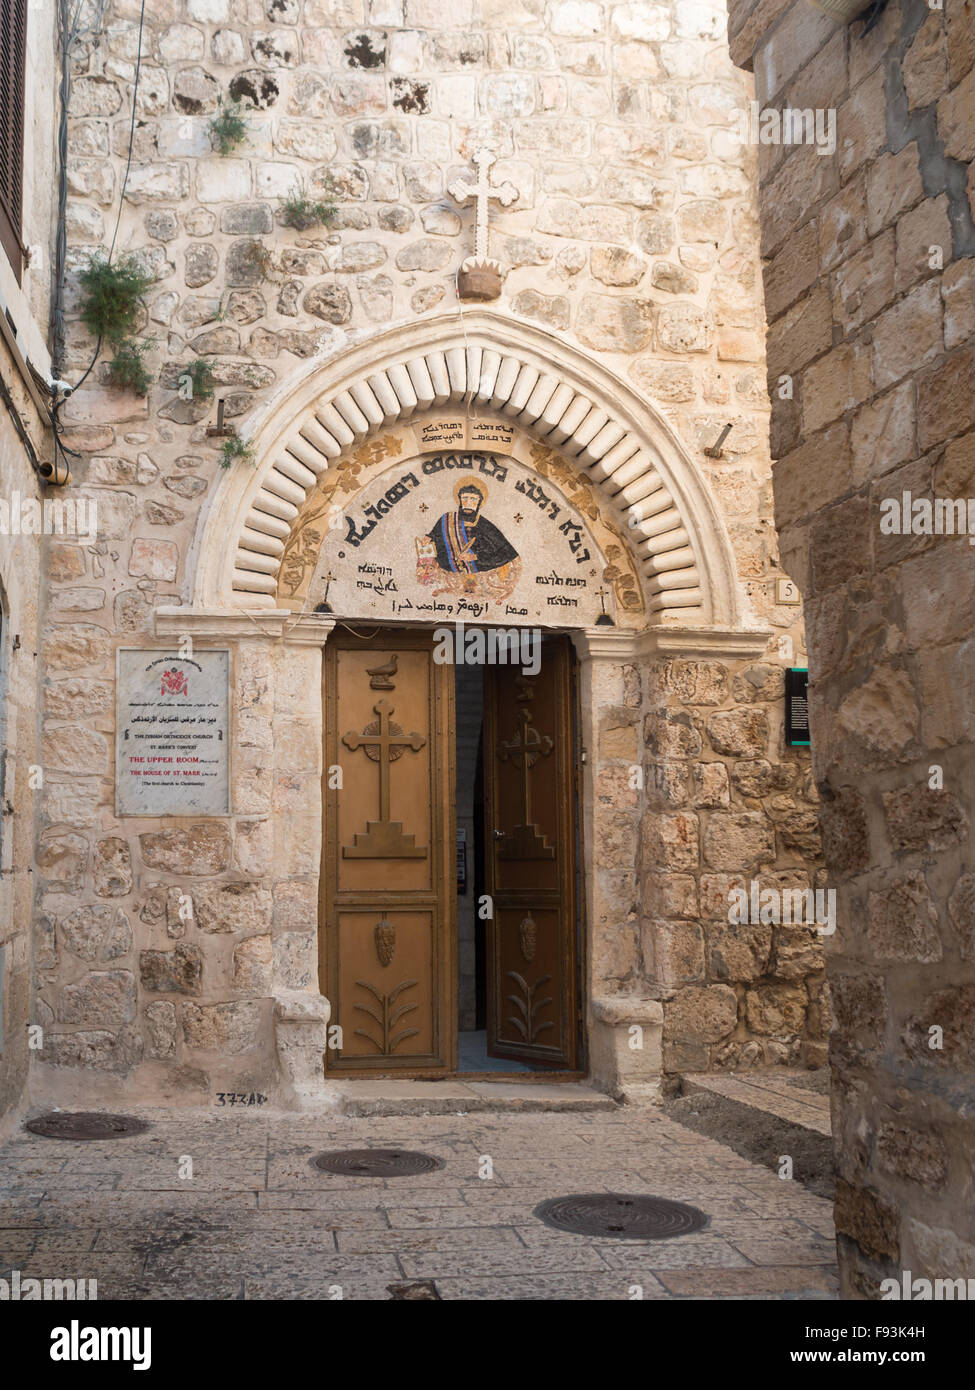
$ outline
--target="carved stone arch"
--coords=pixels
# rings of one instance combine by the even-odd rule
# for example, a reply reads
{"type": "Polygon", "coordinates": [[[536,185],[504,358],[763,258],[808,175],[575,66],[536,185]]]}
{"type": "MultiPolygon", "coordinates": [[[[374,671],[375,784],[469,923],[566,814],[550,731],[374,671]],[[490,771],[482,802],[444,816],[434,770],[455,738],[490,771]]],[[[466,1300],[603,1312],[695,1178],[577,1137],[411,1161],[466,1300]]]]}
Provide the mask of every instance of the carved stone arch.
{"type": "Polygon", "coordinates": [[[193,605],[202,608],[268,609],[276,607],[278,572],[292,527],[318,479],[350,449],[401,422],[415,423],[423,414],[452,408],[492,411],[555,448],[591,477],[619,520],[645,577],[650,624],[741,628],[741,599],[729,540],[705,478],[667,422],[625,382],[585,354],[541,330],[486,311],[467,311],[401,326],[343,351],[328,363],[312,363],[298,382],[292,378],[247,436],[257,458],[256,469],[237,464],[214,497],[200,541],[193,605]]]}

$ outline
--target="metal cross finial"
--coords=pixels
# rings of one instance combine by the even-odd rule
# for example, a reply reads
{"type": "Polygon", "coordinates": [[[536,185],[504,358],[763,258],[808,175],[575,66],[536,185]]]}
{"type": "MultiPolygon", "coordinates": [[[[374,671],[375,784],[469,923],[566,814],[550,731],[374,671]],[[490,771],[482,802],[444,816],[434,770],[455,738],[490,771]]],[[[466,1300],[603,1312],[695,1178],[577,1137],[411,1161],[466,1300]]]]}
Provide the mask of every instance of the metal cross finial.
{"type": "Polygon", "coordinates": [[[463,179],[458,179],[448,186],[448,192],[455,201],[464,205],[473,199],[475,203],[475,225],[474,256],[477,261],[488,257],[488,231],[489,199],[495,199],[505,208],[518,198],[518,191],[514,184],[507,182],[494,186],[488,182],[488,172],[496,157],[493,152],[485,149],[475,151],[472,158],[476,171],[476,178],[473,182],[463,179]]]}

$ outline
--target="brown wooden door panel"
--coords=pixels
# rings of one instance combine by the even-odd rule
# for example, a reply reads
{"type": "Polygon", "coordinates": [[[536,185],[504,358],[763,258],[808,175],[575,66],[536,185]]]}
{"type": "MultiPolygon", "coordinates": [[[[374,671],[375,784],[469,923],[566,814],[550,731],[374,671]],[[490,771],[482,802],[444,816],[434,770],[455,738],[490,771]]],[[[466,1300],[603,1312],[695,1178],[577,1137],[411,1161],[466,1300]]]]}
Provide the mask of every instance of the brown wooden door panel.
{"type": "Polygon", "coordinates": [[[437,1051],[434,999],[437,988],[435,952],[436,909],[403,910],[405,909],[338,911],[338,997],[342,1000],[343,1038],[342,1058],[399,1059],[434,1056],[437,1051]]]}
{"type": "Polygon", "coordinates": [[[433,800],[429,794],[438,751],[430,733],[433,698],[430,654],[423,650],[397,651],[397,674],[378,678],[391,683],[394,689],[376,689],[368,672],[384,664],[387,651],[365,650],[343,651],[338,659],[343,684],[337,703],[337,761],[343,770],[342,794],[336,798],[338,842],[337,892],[375,889],[379,864],[386,891],[434,891],[433,800]],[[385,736],[394,739],[387,758],[380,759],[379,740],[385,736]],[[382,779],[388,778],[388,809],[381,806],[382,779]],[[393,827],[388,831],[375,830],[381,822],[393,827]]]}
{"type": "Polygon", "coordinates": [[[568,637],[552,637],[543,642],[541,667],[536,677],[524,676],[519,667],[487,667],[485,709],[486,863],[493,914],[487,925],[488,1054],[572,1069],[578,1062],[577,993],[577,912],[576,903],[573,696],[571,649],[568,637]]]}
{"type": "Polygon", "coordinates": [[[333,634],[325,649],[325,750],[321,949],[321,987],[332,1003],[332,1022],[342,1028],[342,1049],[326,1053],[326,1068],[330,1073],[408,1071],[442,1072],[456,1065],[453,822],[453,672],[432,660],[432,639],[424,634],[385,632],[365,640],[345,632],[333,634]],[[341,768],[341,786],[334,785],[334,767],[341,768]]]}

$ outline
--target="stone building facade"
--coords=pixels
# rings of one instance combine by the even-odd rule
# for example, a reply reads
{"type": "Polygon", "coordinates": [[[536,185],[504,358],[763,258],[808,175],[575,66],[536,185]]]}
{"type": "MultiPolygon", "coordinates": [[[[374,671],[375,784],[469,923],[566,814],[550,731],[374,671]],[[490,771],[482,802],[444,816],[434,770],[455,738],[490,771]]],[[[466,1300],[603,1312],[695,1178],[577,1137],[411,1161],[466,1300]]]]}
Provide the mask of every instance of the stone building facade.
{"type": "Polygon", "coordinates": [[[31,936],[34,848],[33,814],[39,755],[36,725],[39,638],[42,608],[42,469],[50,463],[49,396],[42,383],[51,376],[47,338],[54,154],[52,137],[55,106],[55,55],[53,7],[44,4],[32,7],[26,17],[23,83],[23,214],[20,228],[21,256],[0,249],[0,513],[0,851],[0,1133],[26,1093],[31,985],[31,936]]]}
{"type": "MultiPolygon", "coordinates": [[[[4,703],[0,731],[4,752],[2,771],[2,815],[0,819],[0,1024],[0,1126],[7,1111],[13,1111],[25,1093],[28,1068],[28,1034],[31,976],[32,865],[34,848],[32,773],[38,762],[35,720],[41,563],[38,537],[3,534],[0,540],[0,697],[4,703]]],[[[21,374],[21,365],[5,341],[0,347],[0,366],[5,408],[0,416],[0,482],[4,498],[39,503],[41,487],[20,431],[25,434],[30,449],[40,451],[44,435],[42,420],[21,374]]]]}
{"type": "Polygon", "coordinates": [[[924,522],[925,508],[970,498],[975,488],[975,17],[969,0],[946,0],[944,6],[891,0],[873,30],[840,26],[802,3],[734,1],[729,12],[734,60],[753,71],[761,106],[834,109],[838,140],[835,157],[821,158],[810,148],[763,147],[760,200],[767,308],[775,510],[784,564],[803,591],[810,653],[813,765],[820,796],[827,869],[840,894],[840,929],[826,948],[836,1022],[831,1049],[838,1180],[836,1219],[845,1296],[876,1297],[880,1279],[907,1269],[918,1278],[969,1277],[975,1272],[975,1227],[972,1223],[973,934],[972,819],[971,549],[964,527],[924,522]],[[795,385],[787,399],[776,388],[785,377],[795,385]],[[894,527],[890,499],[896,499],[902,520],[894,527]]]}
{"type": "Polygon", "coordinates": [[[491,0],[161,0],[141,14],[136,0],[111,0],[98,31],[74,50],[69,135],[67,375],[79,379],[95,347],[78,317],[78,274],[95,252],[134,253],[154,278],[140,327],[155,380],[146,398],[112,389],[102,360],[61,411],[66,445],[79,454],[68,493],[97,501],[96,543],[48,542],[40,676],[43,788],[38,798],[32,1018],[44,1031],[31,1090],[36,1103],[148,1099],[209,1104],[217,1091],[262,1091],[282,1104],[328,1104],[321,1067],[330,1007],[320,988],[320,874],[323,839],[323,652],[342,613],[316,614],[324,574],[296,539],[327,501],[348,513],[388,468],[428,455],[431,428],[509,458],[584,511],[599,542],[616,627],[566,623],[579,661],[588,1067],[597,1083],[620,1094],[657,1094],[663,1077],[686,1069],[823,1062],[829,1019],[819,935],[813,928],[729,923],[732,888],[824,886],[808,752],[783,747],[783,669],[806,664],[798,607],[778,601],[753,150],[729,135],[729,117],[751,101],[751,80],[731,64],[721,7],[682,0],[669,5],[491,0]],[[184,643],[232,654],[231,814],[122,817],[116,809],[116,672],[120,649],[164,653],[184,643]],[[513,185],[514,200],[490,210],[490,250],[505,274],[500,297],[487,306],[459,299],[456,274],[472,250],[473,212],[448,192],[481,150],[495,155],[489,181],[513,185]],[[214,402],[186,396],[180,378],[198,357],[210,360],[225,421],[250,453],[222,470],[214,402]],[[297,231],[283,223],[283,202],[297,188],[335,200],[329,225],[297,231]],[[242,101],[248,137],[226,157],[214,152],[210,123],[224,101],[242,101]],[[646,1030],[642,1053],[626,1047],[633,1023],[646,1030]]]}

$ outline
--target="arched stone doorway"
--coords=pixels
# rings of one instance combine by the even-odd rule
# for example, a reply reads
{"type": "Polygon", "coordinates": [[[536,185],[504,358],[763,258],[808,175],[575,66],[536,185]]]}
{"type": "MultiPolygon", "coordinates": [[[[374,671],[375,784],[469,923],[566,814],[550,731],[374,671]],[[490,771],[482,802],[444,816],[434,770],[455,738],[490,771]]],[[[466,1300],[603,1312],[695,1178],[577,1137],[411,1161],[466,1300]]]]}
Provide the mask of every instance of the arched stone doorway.
{"type": "MultiPolygon", "coordinates": [[[[589,1069],[596,1084],[627,1095],[655,1091],[660,1071],[661,990],[645,981],[633,960],[641,876],[655,870],[647,855],[646,817],[653,812],[642,783],[643,725],[654,696],[652,668],[681,659],[751,660],[765,652],[769,633],[748,617],[727,534],[702,474],[666,424],[624,383],[545,333],[479,312],[394,331],[305,374],[248,433],[258,466],[234,470],[215,497],[200,538],[192,608],[156,610],[157,635],[234,646],[240,746],[235,779],[235,814],[245,817],[282,900],[286,967],[276,979],[274,1013],[278,1058],[294,1099],[318,1106],[329,1100],[321,1062],[330,1007],[319,986],[319,904],[323,816],[323,653],[338,620],[415,628],[418,613],[400,610],[381,585],[356,589],[360,573],[347,565],[350,549],[382,553],[384,536],[404,538],[411,551],[424,533],[414,514],[421,504],[441,516],[456,476],[511,480],[533,520],[530,580],[586,554],[586,574],[576,604],[538,603],[539,582],[524,613],[467,609],[462,620],[569,631],[578,662],[581,890],[587,927],[580,995],[589,1034],[589,1069]],[[633,1026],[642,1030],[642,1047],[633,1047],[633,1026]]],[[[410,584],[416,586],[423,556],[413,553],[410,584]]]]}
{"type": "Polygon", "coordinates": [[[631,386],[586,355],[538,329],[483,311],[470,312],[399,328],[346,352],[329,365],[311,365],[244,435],[257,457],[256,470],[236,469],[214,498],[204,524],[193,592],[193,606],[275,607],[281,562],[296,521],[316,483],[347,456],[378,438],[420,428],[428,417],[494,419],[559,452],[611,508],[629,536],[650,592],[649,623],[739,628],[748,624],[729,540],[705,478],[665,420],[631,386]]]}

